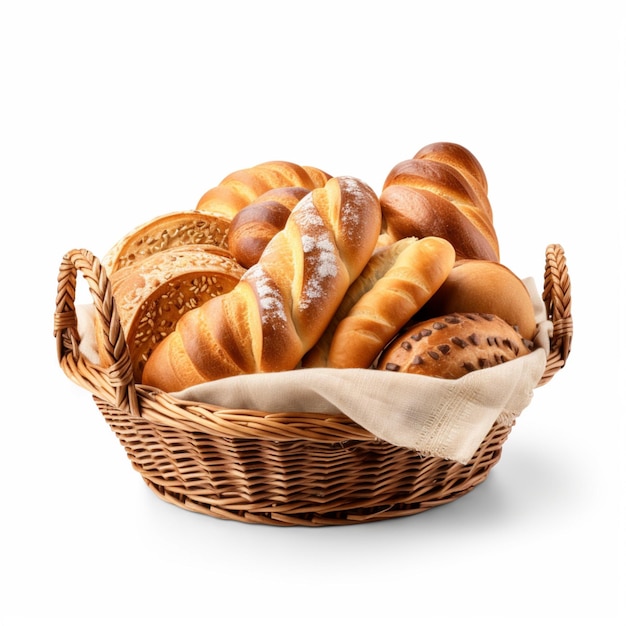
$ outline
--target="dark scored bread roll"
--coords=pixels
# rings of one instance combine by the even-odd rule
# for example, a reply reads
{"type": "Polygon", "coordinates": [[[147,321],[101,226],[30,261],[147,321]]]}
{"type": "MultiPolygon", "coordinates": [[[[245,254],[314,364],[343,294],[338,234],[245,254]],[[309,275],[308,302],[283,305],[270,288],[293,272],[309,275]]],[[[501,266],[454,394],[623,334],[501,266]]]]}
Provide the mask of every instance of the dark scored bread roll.
{"type": "Polygon", "coordinates": [[[470,372],[491,367],[530,353],[533,343],[524,338],[510,325],[496,315],[465,313],[455,313],[423,321],[407,329],[391,342],[381,355],[377,366],[379,370],[420,374],[439,378],[456,379],[470,372]]]}

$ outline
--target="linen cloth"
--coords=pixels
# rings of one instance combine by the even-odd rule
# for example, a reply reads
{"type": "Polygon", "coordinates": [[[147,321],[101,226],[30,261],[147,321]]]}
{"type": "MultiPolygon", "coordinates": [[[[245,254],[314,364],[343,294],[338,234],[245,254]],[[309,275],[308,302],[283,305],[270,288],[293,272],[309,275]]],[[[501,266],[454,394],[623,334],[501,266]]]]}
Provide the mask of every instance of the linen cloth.
{"type": "MultiPolygon", "coordinates": [[[[545,370],[553,324],[546,318],[545,308],[532,277],[524,281],[533,301],[537,326],[533,352],[527,355],[488,369],[473,372],[453,381],[414,374],[363,369],[304,368],[285,372],[240,375],[197,385],[170,395],[182,400],[233,408],[257,410],[267,413],[282,412],[300,412],[345,415],[380,439],[398,446],[410,448],[423,454],[467,464],[495,422],[511,424],[530,403],[534,390],[545,370]]],[[[95,359],[89,312],[83,311],[79,316],[79,334],[82,321],[81,348],[85,354],[95,359]]]]}

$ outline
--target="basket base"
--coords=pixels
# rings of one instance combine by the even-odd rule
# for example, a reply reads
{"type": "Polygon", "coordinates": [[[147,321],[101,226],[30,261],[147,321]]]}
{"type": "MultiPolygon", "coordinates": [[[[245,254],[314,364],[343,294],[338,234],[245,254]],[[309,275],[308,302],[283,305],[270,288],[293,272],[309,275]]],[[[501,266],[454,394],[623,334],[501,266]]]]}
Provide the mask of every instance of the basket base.
{"type": "Polygon", "coordinates": [[[414,451],[377,440],[321,441],[300,440],[274,441],[263,439],[224,437],[207,432],[187,431],[126,414],[97,399],[98,407],[125,449],[134,469],[139,472],[150,489],[163,500],[188,510],[217,518],[252,523],[283,526],[323,526],[357,524],[417,514],[457,499],[484,481],[492,467],[499,461],[503,444],[513,425],[495,424],[469,463],[465,465],[452,461],[422,456],[414,451]]]}

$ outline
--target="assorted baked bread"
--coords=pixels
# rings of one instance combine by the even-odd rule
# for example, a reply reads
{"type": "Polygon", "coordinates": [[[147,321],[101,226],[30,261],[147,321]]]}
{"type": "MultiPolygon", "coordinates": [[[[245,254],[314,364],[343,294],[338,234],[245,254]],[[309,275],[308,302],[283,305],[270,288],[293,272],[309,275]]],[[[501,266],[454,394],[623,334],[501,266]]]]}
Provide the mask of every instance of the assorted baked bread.
{"type": "Polygon", "coordinates": [[[295,368],[306,353],[319,339],[350,285],[360,274],[373,252],[381,226],[381,213],[378,197],[370,187],[356,178],[335,177],[303,198],[291,212],[284,227],[268,244],[257,263],[247,270],[233,290],[185,314],[179,321],[175,330],[156,347],[143,370],[143,383],[173,392],[209,380],[247,373],[282,371],[295,368]]]}
{"type": "Polygon", "coordinates": [[[184,313],[201,305],[207,301],[230,291],[237,285],[244,271],[227,250],[210,244],[190,244],[157,251],[113,272],[111,276],[111,286],[121,323],[130,352],[135,380],[141,380],[144,366],[156,345],[171,333],[184,313]]]}
{"type": "Polygon", "coordinates": [[[369,368],[453,379],[528,354],[536,331],[533,303],[524,283],[502,262],[483,168],[471,152],[456,143],[432,143],[390,169],[379,195],[366,182],[351,176],[332,176],[320,169],[284,161],[270,161],[229,174],[201,197],[194,210],[159,216],[128,233],[103,257],[131,355],[136,381],[171,392],[204,382],[243,374],[318,367],[369,368]]]}

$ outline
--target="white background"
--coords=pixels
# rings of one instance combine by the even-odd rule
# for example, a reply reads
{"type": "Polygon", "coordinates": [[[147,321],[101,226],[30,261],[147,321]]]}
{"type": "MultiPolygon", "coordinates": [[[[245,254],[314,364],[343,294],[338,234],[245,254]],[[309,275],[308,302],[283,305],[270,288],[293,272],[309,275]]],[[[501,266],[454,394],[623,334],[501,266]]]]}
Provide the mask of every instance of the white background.
{"type": "Polygon", "coordinates": [[[2,505],[0,624],[184,624],[188,623],[333,624],[426,623],[451,624],[625,624],[625,406],[618,389],[624,374],[623,357],[624,133],[625,26],[617,1],[500,3],[494,2],[354,2],[130,2],[13,2],[0,8],[0,191],[4,222],[1,264],[3,356],[1,453],[2,505]],[[504,447],[502,459],[482,486],[452,504],[404,519],[338,528],[277,528],[217,520],[163,503],[146,488],[86,391],[70,382],[57,365],[52,327],[59,262],[70,248],[86,247],[99,256],[132,227],[159,214],[194,207],[199,197],[230,171],[280,158],[360,177],[378,191],[390,168],[430,141],[458,141],[473,152],[486,170],[504,264],[542,284],[545,246],[554,242],[564,245],[572,284],[574,343],[566,368],[537,393],[504,447]]]}

